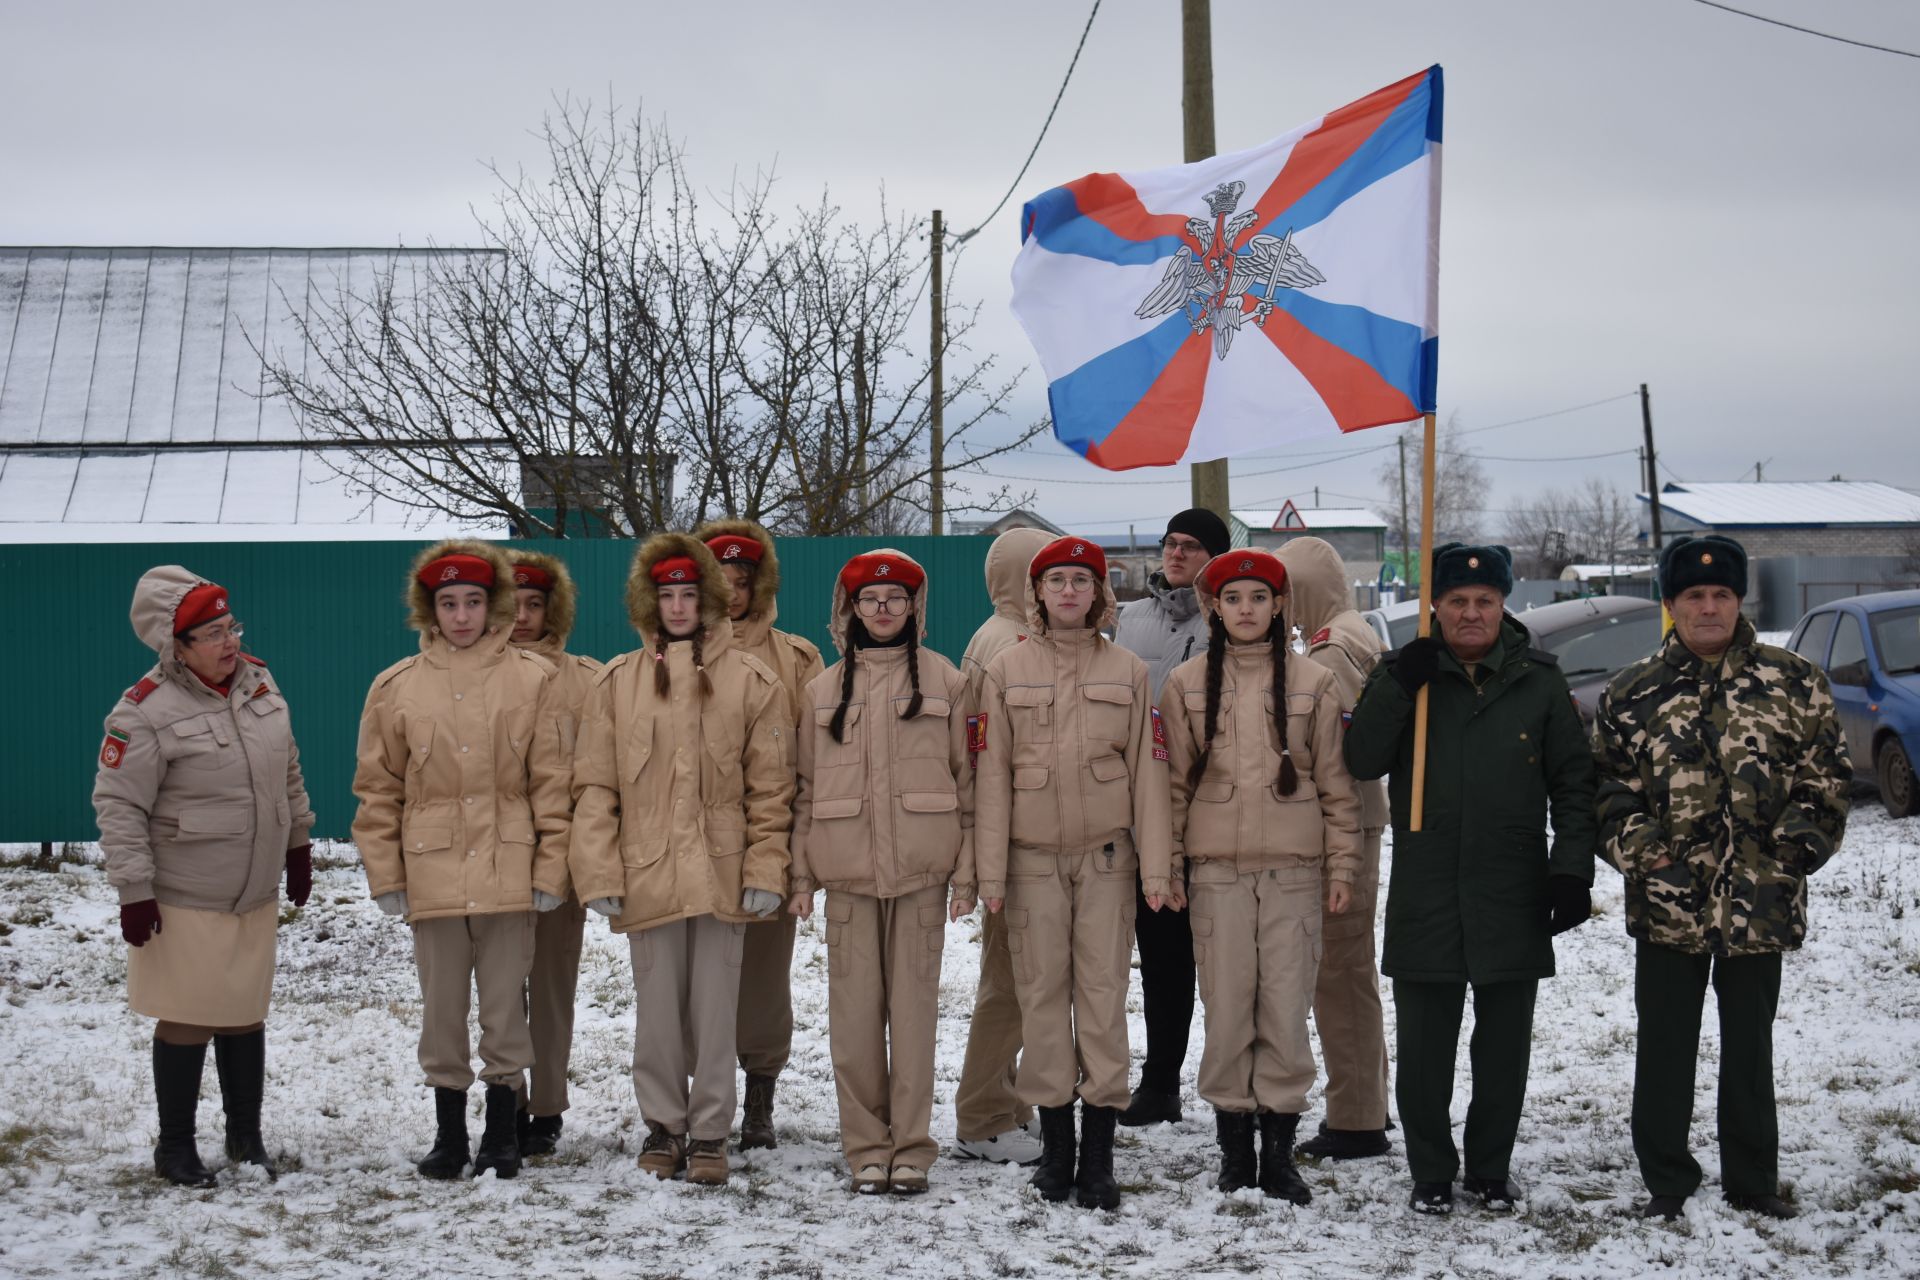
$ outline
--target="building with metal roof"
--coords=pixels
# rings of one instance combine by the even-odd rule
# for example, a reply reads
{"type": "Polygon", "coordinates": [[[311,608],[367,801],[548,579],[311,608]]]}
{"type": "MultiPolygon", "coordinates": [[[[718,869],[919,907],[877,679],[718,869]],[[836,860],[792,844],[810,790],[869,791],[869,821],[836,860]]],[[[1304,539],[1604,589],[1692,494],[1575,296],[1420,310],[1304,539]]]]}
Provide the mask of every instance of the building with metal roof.
{"type": "Polygon", "coordinates": [[[1358,508],[1299,508],[1289,500],[1278,510],[1234,509],[1229,524],[1234,544],[1272,550],[1299,536],[1319,537],[1333,546],[1356,578],[1376,580],[1386,556],[1387,521],[1370,510],[1358,508]]]}
{"type": "Polygon", "coordinates": [[[458,533],[504,537],[504,522],[460,521],[378,496],[354,474],[351,455],[306,435],[287,402],[268,396],[262,355],[305,369],[311,360],[302,323],[319,304],[368,295],[389,274],[403,297],[434,259],[465,258],[488,251],[465,249],[73,247],[0,247],[0,542],[51,542],[239,539],[428,538],[458,533]]]}
{"type": "MultiPolygon", "coordinates": [[[[1677,533],[1718,533],[1738,539],[1754,558],[1770,556],[1902,555],[1920,535],[1920,495],[1881,482],[1834,480],[1819,482],[1697,483],[1669,482],[1660,491],[1662,534],[1669,542],[1677,533]]],[[[1642,541],[1651,538],[1650,495],[1640,492],[1642,541]]]]}

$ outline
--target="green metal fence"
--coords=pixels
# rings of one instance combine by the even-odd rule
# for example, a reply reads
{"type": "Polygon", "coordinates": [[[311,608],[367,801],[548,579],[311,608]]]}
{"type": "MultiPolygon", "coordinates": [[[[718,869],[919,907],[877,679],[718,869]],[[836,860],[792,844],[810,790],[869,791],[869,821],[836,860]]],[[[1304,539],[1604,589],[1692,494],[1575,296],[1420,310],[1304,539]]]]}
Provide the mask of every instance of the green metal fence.
{"type": "MultiPolygon", "coordinates": [[[[0,577],[16,605],[0,639],[9,674],[0,754],[0,843],[97,839],[90,796],[105,715],[122,692],[148,670],[154,660],[130,630],[128,608],[134,583],[149,566],[175,562],[226,586],[247,629],[247,647],[268,663],[289,699],[320,838],[346,838],[354,812],[351,784],[359,712],[372,676],[418,649],[405,625],[404,576],[419,543],[188,543],[0,546],[0,577]]],[[[608,540],[530,541],[512,544],[558,555],[581,584],[579,619],[569,647],[604,660],[638,646],[625,614],[623,592],[634,543],[608,540]]],[[[929,645],[957,662],[974,628],[991,612],[982,574],[989,539],[981,537],[885,539],[925,564],[930,578],[929,645]]],[[[781,627],[809,637],[832,659],[827,628],[833,575],[848,558],[883,542],[864,538],[781,539],[781,627]]]]}

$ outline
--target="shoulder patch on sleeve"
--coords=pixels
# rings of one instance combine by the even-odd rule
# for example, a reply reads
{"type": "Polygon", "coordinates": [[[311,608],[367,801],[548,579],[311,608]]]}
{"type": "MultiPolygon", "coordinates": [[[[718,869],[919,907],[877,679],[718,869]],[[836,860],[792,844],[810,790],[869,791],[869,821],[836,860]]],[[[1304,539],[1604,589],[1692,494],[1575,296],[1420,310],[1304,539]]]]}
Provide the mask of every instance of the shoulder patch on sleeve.
{"type": "Polygon", "coordinates": [[[1159,708],[1155,706],[1150,708],[1153,747],[1152,754],[1156,761],[1166,762],[1169,758],[1164,722],[1159,708]]]}
{"type": "Polygon", "coordinates": [[[977,756],[985,751],[987,747],[988,712],[980,712],[966,717],[968,751],[974,765],[977,769],[977,756]]]}
{"type": "Polygon", "coordinates": [[[130,735],[125,731],[109,726],[99,752],[99,763],[103,768],[118,769],[123,761],[125,751],[130,742],[130,735]]]}
{"type": "Polygon", "coordinates": [[[126,690],[123,696],[126,700],[136,705],[142,702],[158,688],[159,684],[150,678],[142,678],[136,685],[126,690]]]}
{"type": "Polygon", "coordinates": [[[1318,630],[1308,641],[1309,647],[1316,647],[1328,642],[1331,637],[1331,627],[1327,626],[1318,630]]]}
{"type": "Polygon", "coordinates": [[[262,658],[248,653],[242,653],[240,656],[248,662],[256,666],[263,667],[267,665],[262,658]]]}

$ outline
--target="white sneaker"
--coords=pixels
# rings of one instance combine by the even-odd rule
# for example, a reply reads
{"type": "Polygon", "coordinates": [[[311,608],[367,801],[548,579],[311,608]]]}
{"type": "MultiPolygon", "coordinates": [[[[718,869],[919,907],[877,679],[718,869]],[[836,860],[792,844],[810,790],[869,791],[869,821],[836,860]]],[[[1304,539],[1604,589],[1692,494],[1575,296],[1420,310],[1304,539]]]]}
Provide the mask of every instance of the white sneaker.
{"type": "Polygon", "coordinates": [[[984,1140],[957,1142],[955,1151],[962,1158],[1019,1165],[1031,1165],[1038,1162],[1044,1150],[1039,1138],[1026,1129],[1016,1128],[984,1140]]]}

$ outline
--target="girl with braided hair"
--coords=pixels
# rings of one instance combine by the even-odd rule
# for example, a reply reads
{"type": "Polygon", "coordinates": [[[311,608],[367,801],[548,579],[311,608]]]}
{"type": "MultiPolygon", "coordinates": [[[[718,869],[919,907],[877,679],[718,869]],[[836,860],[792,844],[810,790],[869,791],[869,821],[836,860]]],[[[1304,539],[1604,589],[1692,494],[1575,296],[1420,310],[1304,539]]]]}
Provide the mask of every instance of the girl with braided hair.
{"type": "Polygon", "coordinates": [[[794,816],[791,916],[810,918],[816,888],[826,888],[830,1036],[843,1146],[855,1193],[922,1193],[939,1148],[930,1136],[943,927],[974,908],[973,773],[965,711],[965,679],[951,662],[922,646],[926,624],[926,574],[920,565],[899,551],[880,549],[850,559],[836,579],[829,631],[843,656],[805,686],[798,750],[798,790],[794,816]]]}
{"type": "Polygon", "coordinates": [[[1305,1205],[1312,1197],[1293,1162],[1294,1133],[1316,1075],[1307,1027],[1321,948],[1323,872],[1329,885],[1323,911],[1337,916],[1347,909],[1362,855],[1359,792],[1342,759],[1343,716],[1337,683],[1324,667],[1290,654],[1290,631],[1282,615],[1288,576],[1277,557],[1248,549],[1215,557],[1201,573],[1197,587],[1209,621],[1209,648],[1174,670],[1163,691],[1171,774],[1174,885],[1184,869],[1206,1030],[1199,1079],[1200,1094],[1214,1107],[1222,1159],[1217,1187],[1225,1193],[1258,1184],[1265,1194],[1305,1205]],[[1256,1125],[1261,1138],[1257,1170],[1253,1143],[1256,1125]]]}
{"type": "Polygon", "coordinates": [[[793,784],[790,763],[791,719],[784,693],[770,668],[733,647],[726,581],[711,550],[690,535],[659,534],[640,547],[627,583],[628,614],[647,648],[618,656],[597,675],[586,699],[573,766],[574,822],[568,862],[578,897],[628,937],[637,999],[633,1077],[635,1096],[648,1131],[638,1160],[641,1171],[664,1181],[683,1170],[689,1183],[718,1186],[730,1177],[726,1144],[736,1106],[736,1016],[746,923],[777,912],[784,893],[793,784]]]}

